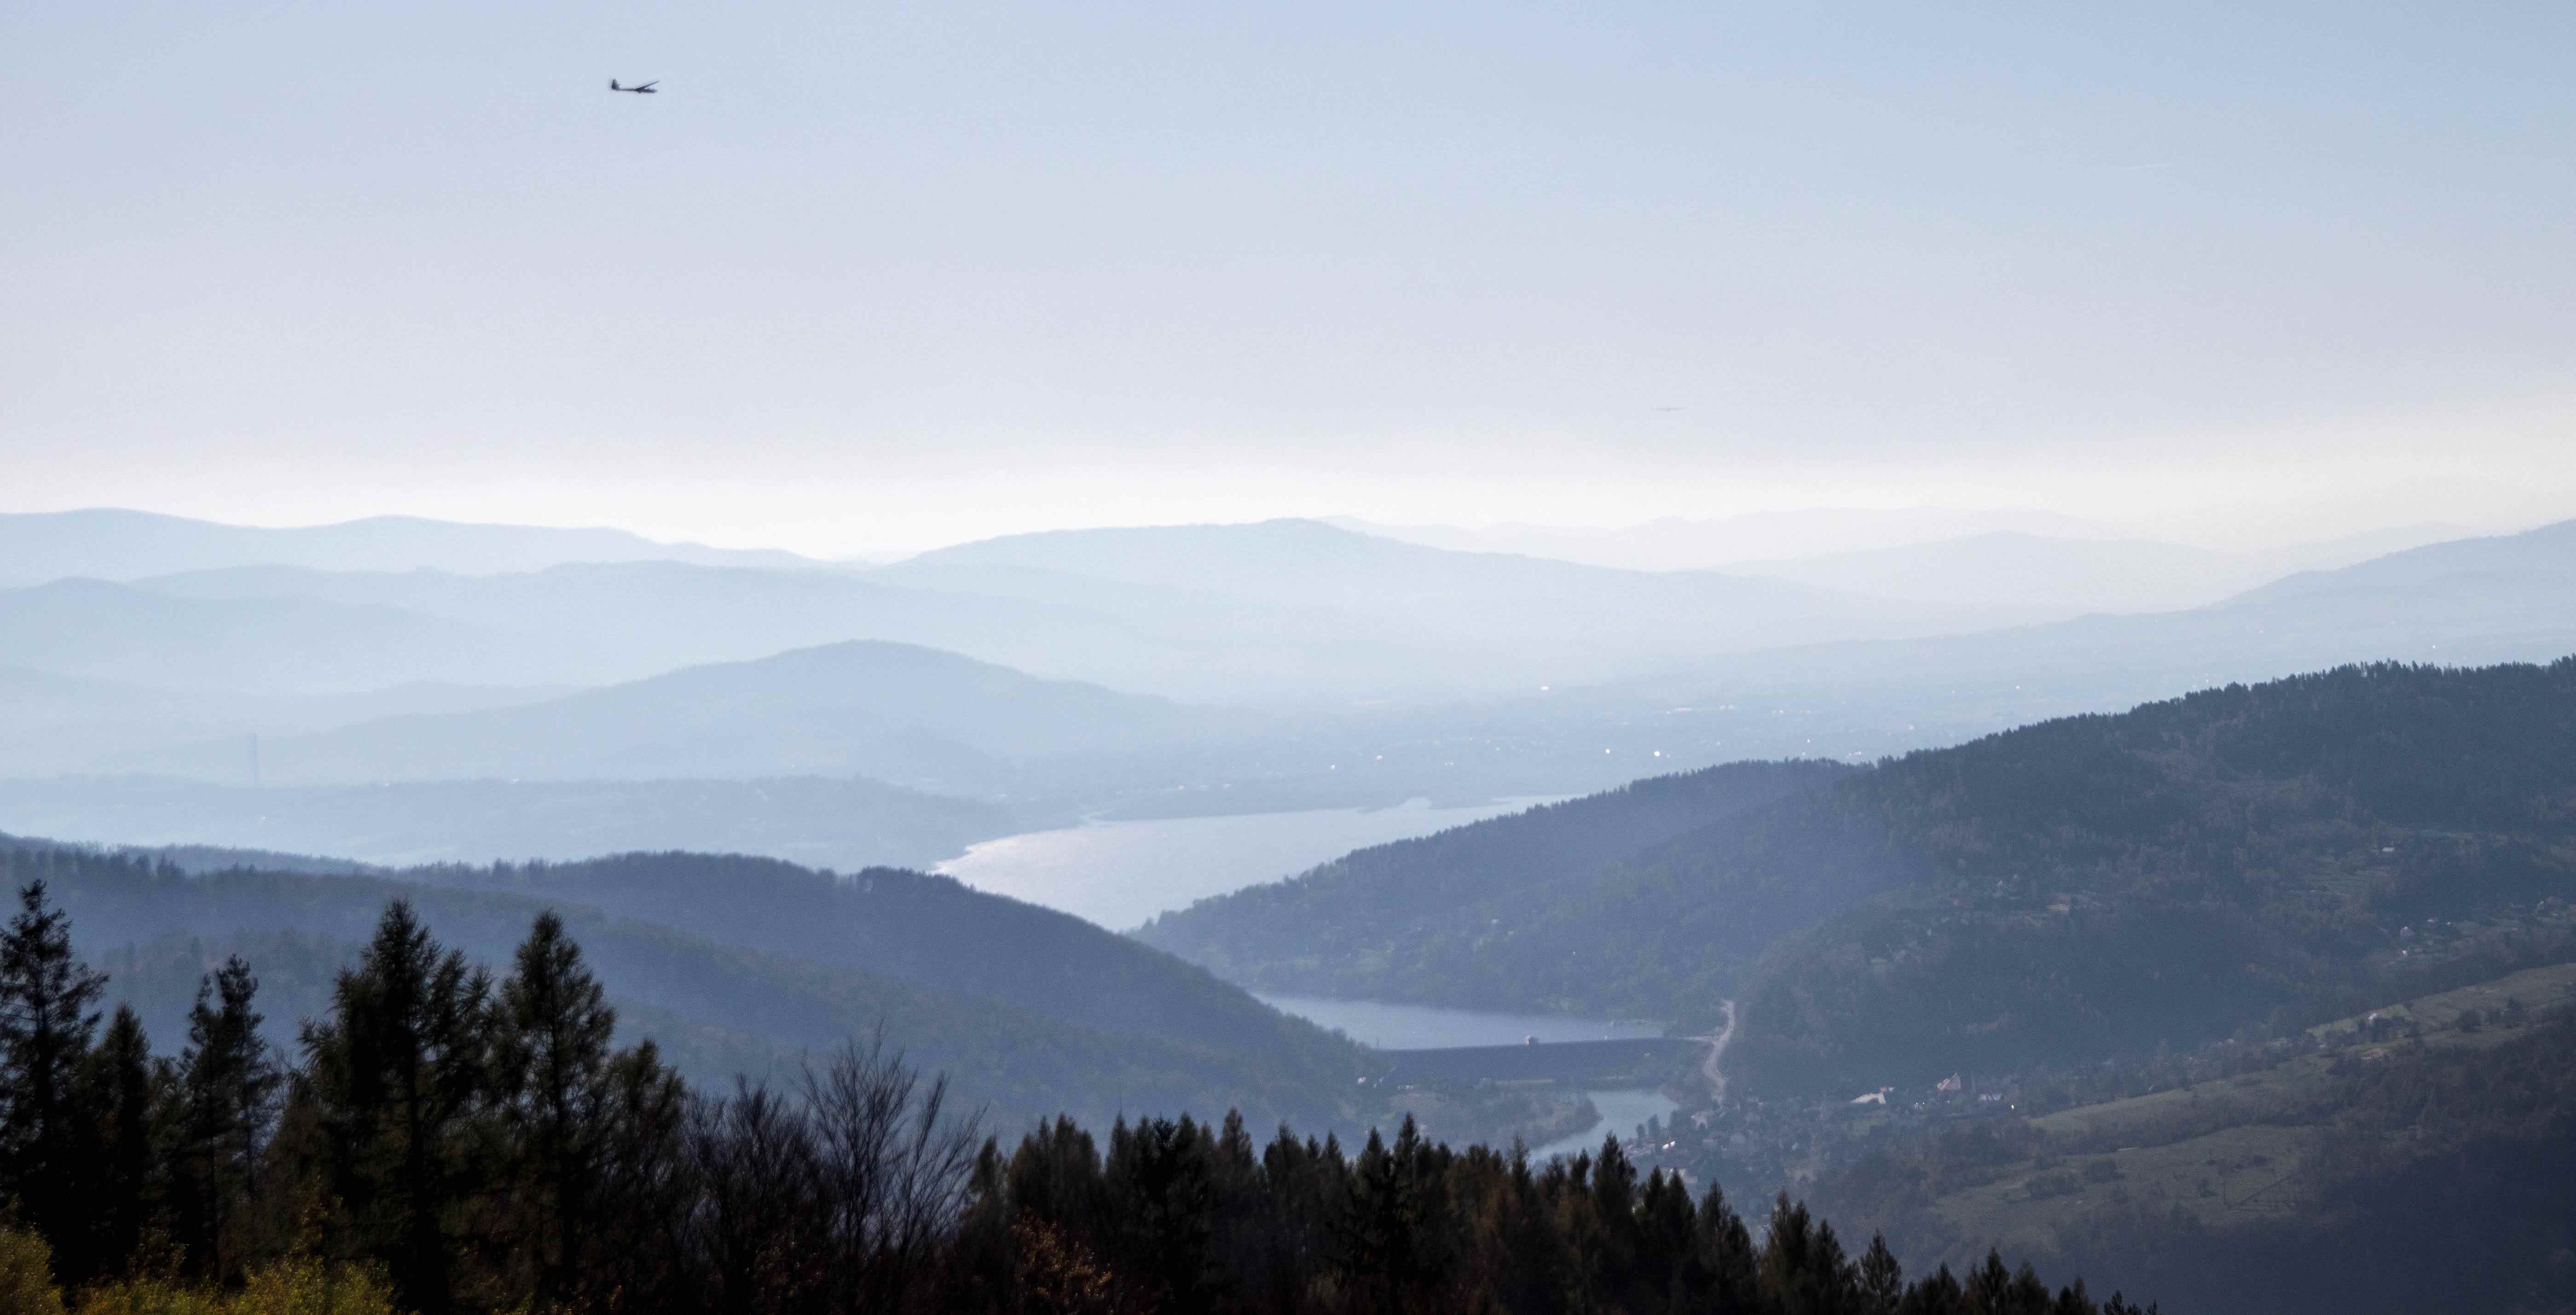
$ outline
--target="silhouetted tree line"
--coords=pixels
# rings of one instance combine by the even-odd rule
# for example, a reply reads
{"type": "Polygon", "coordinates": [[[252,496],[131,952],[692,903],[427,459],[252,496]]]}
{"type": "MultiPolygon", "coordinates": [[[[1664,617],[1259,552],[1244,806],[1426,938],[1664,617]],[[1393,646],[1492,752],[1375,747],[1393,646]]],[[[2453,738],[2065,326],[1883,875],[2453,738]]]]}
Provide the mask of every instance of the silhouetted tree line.
{"type": "Polygon", "coordinates": [[[256,977],[239,957],[204,978],[178,1055],[157,1058],[130,1008],[101,1020],[106,979],[74,956],[67,920],[35,882],[0,938],[0,1272],[7,1309],[59,1308],[48,1279],[89,1312],[304,1310],[822,1312],[933,1310],[1008,1312],[1669,1310],[1877,1315],[1951,1312],[2130,1315],[2136,1307],[2046,1285],[1995,1256],[1962,1277],[1944,1269],[1909,1284],[1880,1239],[1854,1258],[1831,1228],[1783,1196],[1757,1228],[1713,1188],[1695,1203],[1679,1178],[1637,1174],[1610,1139],[1599,1154],[1533,1167],[1524,1154],[1429,1144],[1408,1120],[1390,1144],[1373,1132],[1357,1155],[1282,1131],[1258,1153],[1240,1118],[1118,1121],[1105,1154],[1069,1119],[1041,1126],[1008,1153],[882,1043],[850,1046],[782,1089],[741,1079],[725,1094],[691,1093],[649,1042],[614,1048],[615,1013],[557,917],[540,915],[501,979],[437,943],[406,902],[393,903],[290,1059],[261,1040],[256,977]]]}

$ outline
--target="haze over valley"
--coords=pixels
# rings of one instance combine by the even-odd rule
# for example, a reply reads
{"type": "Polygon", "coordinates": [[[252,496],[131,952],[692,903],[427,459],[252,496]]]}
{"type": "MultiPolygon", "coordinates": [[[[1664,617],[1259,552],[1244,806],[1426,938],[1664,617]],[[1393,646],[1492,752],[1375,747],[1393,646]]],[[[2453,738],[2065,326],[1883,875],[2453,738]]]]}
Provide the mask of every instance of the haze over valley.
{"type": "Polygon", "coordinates": [[[2062,9],[1322,6],[137,6],[113,1],[0,16],[0,170],[0,894],[0,1315],[1197,1315],[2153,1315],[2576,1315],[2576,284],[2576,14],[2529,6],[2062,9]]]}

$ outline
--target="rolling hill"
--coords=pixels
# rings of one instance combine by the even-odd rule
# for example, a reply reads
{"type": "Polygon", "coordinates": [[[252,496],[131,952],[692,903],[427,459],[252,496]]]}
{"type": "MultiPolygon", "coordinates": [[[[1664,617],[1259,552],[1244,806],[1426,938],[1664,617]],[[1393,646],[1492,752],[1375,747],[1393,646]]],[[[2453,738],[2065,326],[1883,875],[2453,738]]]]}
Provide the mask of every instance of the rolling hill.
{"type": "Polygon", "coordinates": [[[2050,717],[2114,711],[2186,689],[2279,678],[2348,663],[2396,660],[2460,665],[2546,661],[2576,650],[2576,521],[2520,533],[2430,545],[2332,570],[2303,573],[2205,607],[2144,615],[2092,617],[1960,636],[1815,645],[1720,657],[1673,668],[1656,676],[1560,693],[1561,718],[1581,710],[1597,725],[1650,727],[1666,742],[1729,740],[1745,754],[1855,751],[1867,757],[1958,741],[2050,717]],[[1715,709],[1744,709],[1731,725],[1710,722],[1715,709]]]}
{"type": "Polygon", "coordinates": [[[560,908],[634,1035],[652,1035],[693,1078],[723,1085],[739,1070],[759,1075],[878,1028],[922,1065],[947,1071],[970,1100],[987,1101],[1005,1128],[1063,1111],[1104,1118],[1118,1111],[1243,1108],[1247,1116],[1349,1127],[1361,1051],[1172,959],[1072,919],[912,873],[878,870],[846,883],[789,865],[689,855],[629,856],[558,868],[428,869],[387,876],[290,873],[234,868],[193,876],[143,861],[35,842],[0,841],[0,880],[47,880],[85,955],[117,972],[110,995],[132,1001],[168,1047],[200,974],[231,951],[254,957],[273,1036],[291,1037],[294,1018],[319,1010],[332,973],[365,938],[388,899],[410,898],[439,937],[484,962],[503,962],[540,908],[560,908]],[[749,943],[797,915],[834,930],[868,929],[871,939],[809,959],[749,943]],[[864,967],[880,950],[903,946],[913,951],[864,967]],[[569,889],[606,901],[610,908],[565,897],[569,889]]]}
{"type": "Polygon", "coordinates": [[[1060,677],[1095,678],[1102,672],[1145,687],[1184,670],[1183,654],[1106,616],[1054,601],[965,595],[899,587],[841,570],[776,570],[663,561],[562,564],[532,571],[482,575],[426,570],[387,572],[248,566],[146,578],[134,587],[174,597],[246,603],[287,598],[347,606],[386,607],[511,638],[569,680],[592,684],[637,679],[686,666],[766,657],[787,650],[855,640],[912,643],[1060,677]]]}
{"type": "MultiPolygon", "coordinates": [[[[1157,941],[1251,979],[1365,983],[1370,992],[1462,1007],[1541,1008],[1710,1022],[1729,995],[1742,1005],[1728,1066],[1751,1091],[1861,1090],[1969,1069],[1999,1071],[2222,1036],[2251,1022],[2339,1006],[2416,970],[2392,936],[2397,923],[2576,894],[2576,657],[2544,667],[2440,668],[2383,664],[2203,692],[2118,714],[2065,718],[1895,760],[1746,809],[1539,889],[1541,898],[1446,913],[1365,937],[1371,894],[1425,878],[1384,854],[1343,869],[1377,871],[1369,884],[1310,879],[1311,890],[1346,888],[1335,905],[1301,908],[1297,891],[1271,887],[1217,901],[1156,925],[1157,941]]],[[[1585,812],[1570,805],[1520,824],[1535,831],[1585,812]]]]}
{"type": "Polygon", "coordinates": [[[2548,1309],[2576,1297],[2576,1275],[2566,1266],[2563,1223],[2576,1203],[2576,966],[2560,963],[2400,1002],[2268,1041],[2238,1043],[2173,1058],[2180,1075],[2151,1092],[1937,1125],[1821,1177],[1809,1199],[1838,1218],[1884,1232],[1911,1270],[1969,1263],[1990,1245],[2037,1257],[2198,1310],[2292,1315],[2456,1309],[2548,1309]],[[2420,1262],[2427,1253],[2453,1262],[2430,1270],[2420,1262]]]}
{"type": "Polygon", "coordinates": [[[570,692],[558,686],[506,687],[415,682],[338,695],[256,695],[204,690],[178,690],[0,667],[0,777],[39,777],[90,771],[106,761],[141,752],[196,746],[187,773],[202,779],[238,782],[252,778],[250,736],[308,733],[393,716],[469,711],[537,701],[570,692]]]}
{"type": "Polygon", "coordinates": [[[933,795],[863,779],[824,777],[610,781],[461,780],[322,786],[254,786],[147,777],[0,779],[0,829],[77,841],[151,846],[197,845],[298,854],[331,854],[376,865],[578,859],[609,853],[690,848],[762,855],[846,871],[873,865],[928,866],[963,852],[972,843],[1065,820],[984,801],[933,795]]]}
{"type": "Polygon", "coordinates": [[[196,599],[95,580],[71,579],[0,593],[0,646],[15,667],[75,678],[188,690],[275,696],[345,695],[413,682],[444,681],[500,685],[544,683],[560,676],[560,666],[512,635],[381,605],[298,598],[196,599]]]}
{"type": "Polygon", "coordinates": [[[1728,563],[1802,558],[1903,547],[1979,535],[2007,533],[2066,539],[2113,538],[2117,532],[2101,523],[2032,508],[1957,509],[1916,507],[1912,508],[1820,508],[1754,513],[1708,519],[1669,517],[1612,529],[1507,524],[1484,527],[1385,524],[1352,517],[1328,517],[1326,522],[1356,532],[1457,551],[1519,554],[1631,570],[1662,571],[1731,569],[1728,563]]]}
{"type": "Polygon", "coordinates": [[[250,565],[289,565],[344,570],[404,571],[430,569],[472,574],[533,570],[561,563],[663,560],[782,569],[823,567],[827,564],[776,550],[733,551],[693,544],[655,542],[621,530],[458,523],[403,516],[381,516],[328,525],[284,528],[248,527],[122,509],[88,509],[62,512],[0,514],[0,585],[31,585],[74,576],[112,580],[250,565]]]}
{"type": "Polygon", "coordinates": [[[1458,647],[1507,642],[1542,645],[1556,662],[1585,659],[1595,670],[1661,655],[1723,652],[1832,638],[1952,632],[1993,619],[1966,611],[1898,603],[1783,582],[1700,572],[1625,571],[1517,555],[1450,551],[1350,532],[1316,520],[1281,520],[1250,524],[1060,531],[997,538],[936,550],[871,573],[889,581],[990,581],[1010,572],[1043,572],[1133,590],[1177,591],[1340,617],[1358,638],[1458,647]]]}
{"type": "MultiPolygon", "coordinates": [[[[1073,682],[1049,681],[935,650],[878,642],[856,642],[801,650],[755,661],[707,665],[522,706],[446,715],[391,718],[263,746],[266,778],[281,785],[464,779],[583,780],[859,775],[938,793],[1007,793],[1019,764],[1062,754],[1131,752],[1181,739],[1198,724],[1177,704],[1073,682]]],[[[147,756],[121,764],[130,770],[155,770],[160,761],[147,756]]]]}
{"type": "Polygon", "coordinates": [[[1734,764],[1635,782],[1606,792],[1359,851],[1296,877],[1205,900],[1155,918],[1136,932],[1137,938],[1255,988],[1278,992],[1435,1003],[1494,996],[1492,984],[1437,975],[1466,948],[1489,941],[1507,920],[1514,925],[1563,897],[1580,898],[1593,874],[1618,859],[1680,839],[1742,812],[1829,784],[1850,769],[1823,762],[1734,764]]]}

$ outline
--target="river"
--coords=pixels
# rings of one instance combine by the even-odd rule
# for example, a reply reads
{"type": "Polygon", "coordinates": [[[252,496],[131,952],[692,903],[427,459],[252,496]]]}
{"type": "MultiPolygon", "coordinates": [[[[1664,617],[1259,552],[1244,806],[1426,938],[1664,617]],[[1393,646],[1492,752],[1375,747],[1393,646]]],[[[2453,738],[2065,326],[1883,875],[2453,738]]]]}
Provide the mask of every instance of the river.
{"type": "Polygon", "coordinates": [[[1356,849],[1429,834],[1548,802],[1551,796],[1502,800],[1477,806],[1438,808],[1418,799],[1399,806],[1127,821],[1091,821],[1075,827],[1016,835],[979,843],[934,869],[978,889],[1062,910],[1115,930],[1131,929],[1159,913],[1251,885],[1287,878],[1356,849]]]}
{"type": "Polygon", "coordinates": [[[1559,1156],[1598,1151],[1604,1136],[1614,1132],[1624,1141],[1632,1136],[1638,1126],[1651,1118],[1668,1118],[1679,1109],[1678,1104],[1658,1091],[1650,1089],[1613,1089],[1586,1091],[1602,1117],[1594,1126],[1584,1131],[1532,1149],[1531,1158],[1534,1163],[1559,1156]]]}

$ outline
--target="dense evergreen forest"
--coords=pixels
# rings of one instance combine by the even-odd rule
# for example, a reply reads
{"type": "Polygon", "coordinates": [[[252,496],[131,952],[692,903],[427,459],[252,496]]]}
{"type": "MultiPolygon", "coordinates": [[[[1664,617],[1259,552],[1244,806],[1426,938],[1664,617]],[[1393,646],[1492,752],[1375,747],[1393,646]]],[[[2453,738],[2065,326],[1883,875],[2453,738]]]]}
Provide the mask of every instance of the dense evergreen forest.
{"type": "MultiPolygon", "coordinates": [[[[433,868],[365,875],[227,868],[188,877],[169,864],[34,842],[0,842],[0,878],[12,887],[43,879],[73,919],[85,956],[116,971],[109,1003],[130,1002],[157,1036],[182,1026],[198,977],[235,953],[259,964],[272,1001],[271,1041],[291,1045],[293,1020],[324,1009],[335,973],[354,958],[389,899],[405,898],[474,961],[503,963],[537,912],[554,908],[581,938],[636,1035],[656,1036],[666,1062],[701,1084],[791,1072],[798,1057],[882,1026],[1011,1129],[1060,1112],[1104,1123],[1119,1111],[1242,1108],[1250,1118],[1355,1132],[1385,1106],[1362,1107],[1365,1052],[1303,1021],[1281,1015],[1199,969],[1063,914],[967,890],[950,879],[882,869],[842,878],[770,860],[698,855],[629,855],[577,864],[433,868]]],[[[1468,1122],[1447,1135],[1484,1135],[1468,1122]]]]}
{"type": "Polygon", "coordinates": [[[538,914],[499,978],[437,941],[410,903],[394,901],[288,1053],[264,1041],[260,979],[239,957],[200,980],[178,1054],[161,1056],[130,1007],[101,1020],[108,981],[75,954],[69,920],[40,881],[26,885],[0,943],[0,1181],[10,1209],[0,1239],[0,1301],[19,1311],[148,1312],[606,1311],[783,1312],[1525,1311],[1966,1312],[2129,1315],[2136,1306],[2045,1283],[1994,1255],[1962,1276],[1943,1269],[1909,1283],[1882,1242],[1855,1249],[1785,1195],[1751,1222],[1714,1186],[1695,1200],[1677,1177],[1636,1173],[1617,1146],[1538,1168],[1519,1153],[1431,1143],[1409,1122],[1353,1152],[1282,1129],[1258,1148],[1240,1117],[1118,1120],[1105,1146],[1069,1119],[1038,1126],[1009,1151],[895,1052],[851,1042],[787,1082],[692,1090],[649,1039],[616,1049],[617,1016],[561,917],[538,914]]]}

